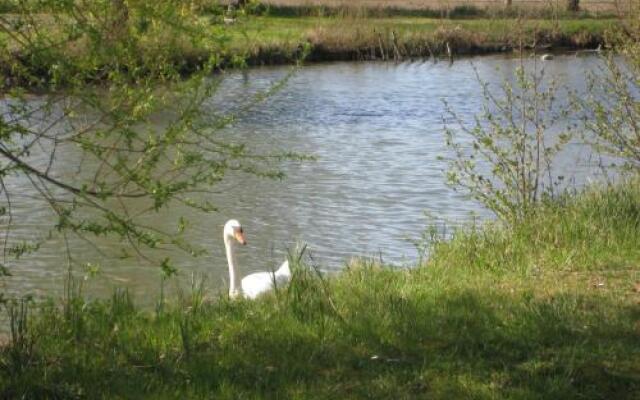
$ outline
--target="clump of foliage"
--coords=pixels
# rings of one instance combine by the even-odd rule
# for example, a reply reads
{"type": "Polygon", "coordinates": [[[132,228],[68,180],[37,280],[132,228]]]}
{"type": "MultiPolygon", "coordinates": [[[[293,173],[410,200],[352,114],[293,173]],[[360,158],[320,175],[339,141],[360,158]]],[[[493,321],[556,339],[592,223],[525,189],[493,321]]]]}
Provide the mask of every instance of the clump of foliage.
{"type": "Polygon", "coordinates": [[[591,79],[591,87],[592,95],[587,101],[583,102],[586,112],[586,125],[591,135],[587,138],[597,150],[622,160],[624,168],[639,171],[640,167],[640,24],[639,13],[631,14],[627,20],[621,21],[620,27],[610,33],[609,42],[614,51],[608,53],[603,57],[605,67],[601,74],[591,79]]]}
{"type": "Polygon", "coordinates": [[[543,199],[545,194],[551,193],[562,178],[553,176],[553,157],[570,141],[571,133],[559,122],[567,117],[568,108],[556,105],[556,87],[554,82],[545,82],[543,70],[534,63],[534,72],[526,72],[523,58],[513,77],[514,82],[505,81],[498,90],[491,87],[478,76],[485,99],[483,112],[475,117],[475,123],[470,127],[452,109],[449,113],[458,124],[458,129],[446,128],[447,144],[453,154],[447,176],[449,182],[453,187],[464,191],[504,220],[515,221],[522,219],[543,199]]]}

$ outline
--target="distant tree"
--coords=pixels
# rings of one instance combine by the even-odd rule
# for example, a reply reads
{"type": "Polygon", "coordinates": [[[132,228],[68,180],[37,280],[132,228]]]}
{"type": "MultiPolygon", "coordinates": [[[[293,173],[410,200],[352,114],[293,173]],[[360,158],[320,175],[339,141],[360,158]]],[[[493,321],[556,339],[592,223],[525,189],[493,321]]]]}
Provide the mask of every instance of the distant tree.
{"type": "Polygon", "coordinates": [[[580,11],[579,10],[579,0],[567,0],[567,11],[574,12],[580,11]]]}
{"type": "Polygon", "coordinates": [[[129,11],[128,6],[124,0],[111,0],[111,26],[109,27],[113,37],[116,40],[120,39],[127,34],[126,30],[127,31],[129,23],[129,11]]]}

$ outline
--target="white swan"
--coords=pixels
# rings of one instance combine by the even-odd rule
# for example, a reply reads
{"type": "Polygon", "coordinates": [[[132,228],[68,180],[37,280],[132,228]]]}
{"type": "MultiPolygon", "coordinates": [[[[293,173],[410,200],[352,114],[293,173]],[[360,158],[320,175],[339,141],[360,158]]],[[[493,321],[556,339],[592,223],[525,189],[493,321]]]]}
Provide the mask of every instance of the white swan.
{"type": "Polygon", "coordinates": [[[237,220],[233,219],[225,223],[223,234],[229,270],[229,277],[230,281],[229,294],[230,298],[235,298],[241,295],[250,299],[254,299],[258,296],[273,289],[274,285],[278,287],[287,283],[291,278],[291,274],[288,259],[274,272],[259,272],[251,274],[243,278],[239,284],[236,272],[235,255],[235,248],[236,242],[242,245],[246,245],[246,242],[241,224],[237,220]]]}

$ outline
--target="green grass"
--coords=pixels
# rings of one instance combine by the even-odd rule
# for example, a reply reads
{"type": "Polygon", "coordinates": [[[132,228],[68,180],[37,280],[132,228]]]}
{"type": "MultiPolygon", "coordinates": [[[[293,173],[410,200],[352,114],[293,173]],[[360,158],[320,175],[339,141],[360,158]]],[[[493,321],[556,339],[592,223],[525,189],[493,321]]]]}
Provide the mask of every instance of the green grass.
{"type": "MultiPolygon", "coordinates": [[[[410,17],[462,18],[467,17],[508,17],[569,18],[607,16],[615,16],[621,11],[612,3],[606,5],[583,0],[580,3],[580,11],[576,12],[567,10],[566,3],[515,3],[506,8],[503,3],[497,2],[492,4],[480,2],[444,2],[433,0],[403,2],[378,0],[353,2],[336,0],[328,0],[312,2],[305,0],[291,0],[279,1],[263,1],[259,6],[254,7],[254,12],[273,16],[299,17],[304,16],[349,16],[372,17],[395,17],[399,16],[410,17]]],[[[619,3],[618,7],[623,10],[631,6],[627,3],[619,3]]]]}
{"type": "MultiPolygon", "coordinates": [[[[484,398],[525,399],[637,399],[640,395],[640,293],[633,288],[640,279],[640,182],[636,179],[613,187],[590,189],[576,196],[566,196],[541,206],[531,218],[509,228],[495,224],[461,230],[446,240],[433,233],[430,237],[429,260],[413,269],[399,270],[366,261],[353,262],[342,274],[322,279],[309,266],[297,265],[292,285],[257,301],[230,301],[224,297],[205,301],[204,289],[196,287],[182,298],[150,312],[137,309],[125,291],[116,292],[110,300],[88,302],[71,293],[66,300],[39,306],[28,322],[0,352],[0,398],[100,398],[333,399],[337,398],[416,399],[484,398]]],[[[15,321],[21,321],[19,308],[13,306],[15,321]]]]}
{"type": "Polygon", "coordinates": [[[331,17],[254,17],[230,27],[232,51],[247,55],[253,63],[285,62],[294,60],[301,43],[311,43],[310,59],[316,61],[327,59],[352,59],[420,57],[443,54],[447,42],[455,54],[471,54],[511,50],[519,47],[519,37],[523,38],[526,48],[534,44],[576,48],[595,47],[603,41],[605,31],[614,27],[617,21],[612,19],[561,19],[556,21],[529,19],[520,23],[510,18],[488,19],[444,19],[409,17],[371,18],[331,17]],[[514,25],[520,25],[520,33],[514,29],[514,25]]]}

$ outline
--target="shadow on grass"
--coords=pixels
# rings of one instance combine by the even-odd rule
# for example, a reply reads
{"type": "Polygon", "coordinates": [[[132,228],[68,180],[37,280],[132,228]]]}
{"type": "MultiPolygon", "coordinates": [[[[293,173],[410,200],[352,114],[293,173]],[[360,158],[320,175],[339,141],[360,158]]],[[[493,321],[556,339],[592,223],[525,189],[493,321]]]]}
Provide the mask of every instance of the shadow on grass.
{"type": "Polygon", "coordinates": [[[159,397],[179,394],[184,397],[248,398],[336,398],[446,398],[452,396],[482,398],[636,398],[640,392],[640,356],[635,326],[639,311],[599,297],[564,294],[547,298],[525,292],[514,295],[497,292],[490,288],[425,288],[406,295],[390,270],[351,272],[331,284],[332,310],[324,299],[307,299],[310,315],[295,311],[287,292],[256,302],[229,302],[224,299],[202,306],[194,313],[187,307],[177,307],[157,317],[121,305],[123,297],[100,303],[82,304],[80,314],[83,323],[72,322],[52,305],[36,319],[29,336],[34,345],[28,350],[7,346],[1,351],[2,398],[32,398],[159,397]],[[29,352],[18,357],[10,355],[17,351],[29,352]]]}

